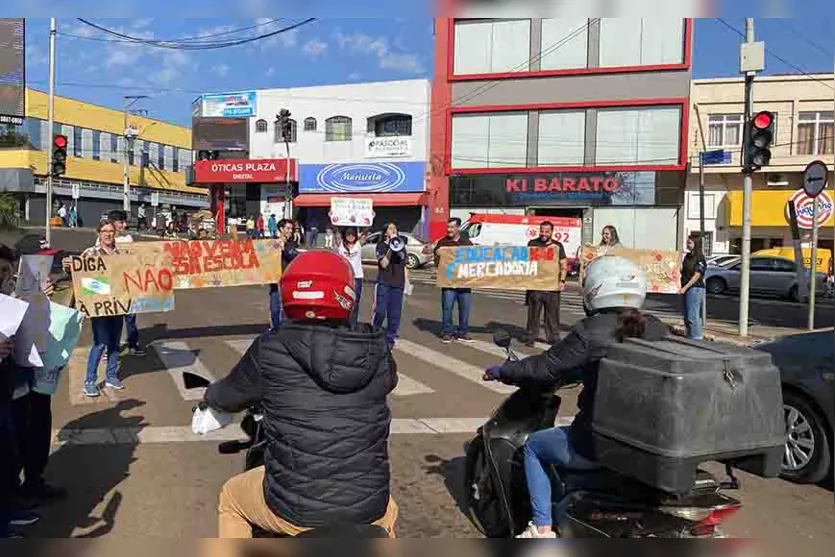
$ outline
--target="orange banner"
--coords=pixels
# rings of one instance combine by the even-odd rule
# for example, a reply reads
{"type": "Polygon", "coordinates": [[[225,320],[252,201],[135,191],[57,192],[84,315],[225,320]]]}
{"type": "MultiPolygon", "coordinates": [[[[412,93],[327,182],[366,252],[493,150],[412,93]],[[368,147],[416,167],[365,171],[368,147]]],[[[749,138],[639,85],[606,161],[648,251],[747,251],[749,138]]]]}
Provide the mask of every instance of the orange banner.
{"type": "Polygon", "coordinates": [[[647,292],[654,293],[677,294],[680,288],[682,253],[658,250],[617,248],[611,249],[604,246],[587,245],[582,248],[581,255],[581,281],[586,266],[596,259],[605,255],[615,255],[624,257],[631,260],[643,270],[647,279],[647,292]]]}

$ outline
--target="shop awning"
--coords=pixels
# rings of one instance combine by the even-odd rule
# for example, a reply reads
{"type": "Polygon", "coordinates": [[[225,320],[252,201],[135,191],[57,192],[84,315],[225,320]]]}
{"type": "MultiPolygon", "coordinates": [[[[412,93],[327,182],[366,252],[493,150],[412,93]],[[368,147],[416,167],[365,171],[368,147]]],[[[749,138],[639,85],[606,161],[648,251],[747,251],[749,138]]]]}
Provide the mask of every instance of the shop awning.
{"type": "MultiPolygon", "coordinates": [[[[428,204],[428,194],[422,192],[420,193],[386,193],[354,194],[339,194],[334,196],[341,198],[347,198],[372,199],[374,206],[424,206],[428,204]]],[[[293,199],[293,204],[297,207],[331,207],[331,202],[332,194],[302,194],[293,199]]]]}

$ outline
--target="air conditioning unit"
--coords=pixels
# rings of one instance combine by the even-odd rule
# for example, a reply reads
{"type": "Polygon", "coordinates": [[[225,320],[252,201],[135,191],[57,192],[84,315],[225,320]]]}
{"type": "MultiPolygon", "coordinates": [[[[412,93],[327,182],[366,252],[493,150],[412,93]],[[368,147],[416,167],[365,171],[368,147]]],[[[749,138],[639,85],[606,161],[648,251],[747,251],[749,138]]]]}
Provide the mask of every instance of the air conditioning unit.
{"type": "Polygon", "coordinates": [[[767,186],[771,188],[779,188],[788,187],[790,184],[786,175],[778,173],[771,173],[767,175],[767,186]]]}

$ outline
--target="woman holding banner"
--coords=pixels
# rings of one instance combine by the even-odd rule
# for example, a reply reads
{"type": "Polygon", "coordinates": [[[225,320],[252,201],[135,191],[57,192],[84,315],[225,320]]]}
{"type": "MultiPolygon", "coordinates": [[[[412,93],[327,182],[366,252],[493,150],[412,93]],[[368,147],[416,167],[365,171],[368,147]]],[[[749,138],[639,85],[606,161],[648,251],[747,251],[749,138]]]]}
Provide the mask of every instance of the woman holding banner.
{"type": "Polygon", "coordinates": [[[688,237],[687,244],[688,252],[684,258],[682,265],[681,278],[681,288],[678,292],[683,296],[684,308],[684,319],[686,335],[689,339],[699,340],[703,339],[702,305],[705,300],[705,288],[704,275],[706,271],[707,265],[701,246],[701,238],[697,233],[688,237]]]}

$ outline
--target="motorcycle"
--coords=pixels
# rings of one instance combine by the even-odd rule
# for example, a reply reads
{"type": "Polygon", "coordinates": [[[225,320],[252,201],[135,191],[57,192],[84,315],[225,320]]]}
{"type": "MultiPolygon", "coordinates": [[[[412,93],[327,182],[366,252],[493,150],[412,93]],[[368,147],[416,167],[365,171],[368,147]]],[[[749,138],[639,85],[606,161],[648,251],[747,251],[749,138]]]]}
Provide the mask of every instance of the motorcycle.
{"type": "MultiPolygon", "coordinates": [[[[245,463],[244,472],[263,466],[265,462],[266,438],[263,423],[263,413],[260,407],[256,406],[247,409],[240,423],[240,427],[246,438],[245,440],[226,441],[219,444],[218,453],[225,455],[235,455],[245,452],[245,463]]],[[[353,538],[389,538],[388,532],[384,528],[374,525],[336,525],[308,530],[295,537],[302,538],[328,538],[332,539],[353,538]]],[[[183,372],[183,381],[186,389],[191,390],[209,387],[210,382],[203,377],[187,372],[183,372]]],[[[258,528],[253,525],[253,538],[274,538],[285,537],[258,528]]],[[[203,409],[207,409],[206,403],[202,402],[197,406],[203,409]]]]}
{"type": "MultiPolygon", "coordinates": [[[[721,481],[707,471],[699,470],[692,491],[684,497],[673,496],[600,467],[589,470],[550,469],[554,515],[564,517],[559,526],[560,538],[725,538],[720,525],[741,509],[742,503],[723,494],[723,490],[740,490],[740,484],[730,463],[726,463],[727,480],[721,481]]],[[[489,421],[482,426],[466,448],[465,485],[469,518],[480,532],[490,538],[514,537],[526,530],[531,512],[523,462],[522,449],[528,436],[537,431],[554,427],[561,403],[557,391],[571,385],[548,388],[525,382],[501,404],[489,421]]],[[[495,331],[494,343],[506,351],[509,362],[519,360],[513,351],[511,337],[506,331],[495,331]]]]}

